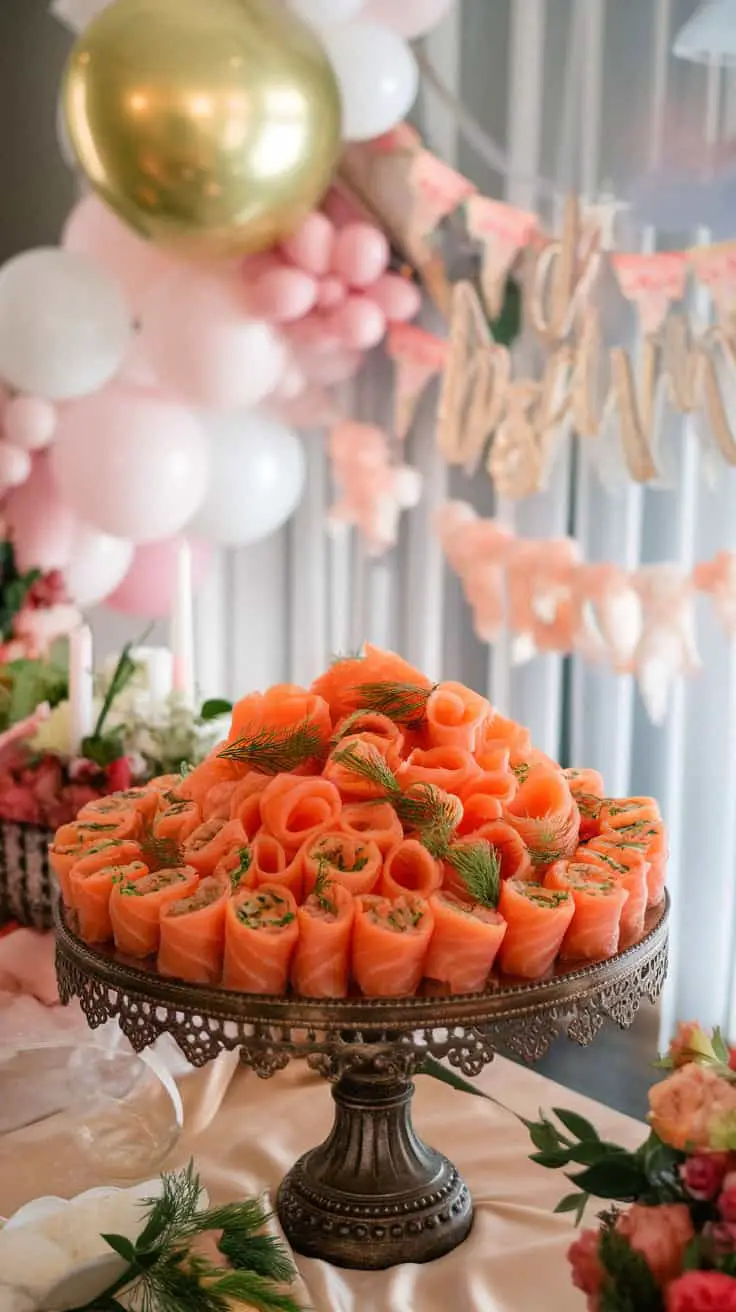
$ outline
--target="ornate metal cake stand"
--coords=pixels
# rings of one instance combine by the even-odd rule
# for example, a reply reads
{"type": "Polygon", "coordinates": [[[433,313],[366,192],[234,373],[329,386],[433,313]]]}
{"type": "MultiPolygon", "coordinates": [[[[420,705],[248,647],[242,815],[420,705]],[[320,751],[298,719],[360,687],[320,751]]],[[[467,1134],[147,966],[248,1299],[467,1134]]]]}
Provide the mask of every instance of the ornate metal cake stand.
{"type": "Polygon", "coordinates": [[[426,1262],[449,1252],[465,1239],[473,1223],[470,1192],[451,1162],[419,1139],[411,1122],[412,1079],[428,1056],[444,1060],[468,1077],[477,1076],[499,1049],[530,1062],[540,1059],[560,1032],[582,1045],[590,1044],[607,1017],[626,1029],[632,1024],[643,996],[656,1000],[667,972],[667,903],[650,913],[643,941],[605,962],[558,973],[537,984],[506,982],[473,996],[426,995],[396,1000],[316,1000],[250,995],[177,983],[108,951],[87,948],[61,910],[57,919],[57,972],[62,1002],[77,996],[93,1029],[115,1018],[137,1052],[169,1032],[192,1064],[201,1067],[224,1050],[239,1050],[243,1062],[267,1079],[299,1057],[334,1084],[335,1121],[326,1142],[303,1155],[283,1180],[276,1205],[285,1232],[296,1252],[357,1269],[383,1269],[402,1262],[426,1262]]]}

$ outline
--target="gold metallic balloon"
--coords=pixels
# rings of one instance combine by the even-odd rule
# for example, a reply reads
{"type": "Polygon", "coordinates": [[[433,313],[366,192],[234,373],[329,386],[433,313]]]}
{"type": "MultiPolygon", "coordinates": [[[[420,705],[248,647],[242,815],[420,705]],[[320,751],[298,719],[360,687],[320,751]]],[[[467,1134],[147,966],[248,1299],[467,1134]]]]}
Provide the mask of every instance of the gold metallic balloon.
{"type": "Polygon", "coordinates": [[[274,0],[114,0],[83,33],[72,51],[64,79],[63,104],[71,143],[86,177],[105,202],[142,235],[190,256],[229,256],[263,250],[290,233],[319,201],[329,185],[340,147],[341,110],[338,88],[328,60],[313,32],[274,0]]]}

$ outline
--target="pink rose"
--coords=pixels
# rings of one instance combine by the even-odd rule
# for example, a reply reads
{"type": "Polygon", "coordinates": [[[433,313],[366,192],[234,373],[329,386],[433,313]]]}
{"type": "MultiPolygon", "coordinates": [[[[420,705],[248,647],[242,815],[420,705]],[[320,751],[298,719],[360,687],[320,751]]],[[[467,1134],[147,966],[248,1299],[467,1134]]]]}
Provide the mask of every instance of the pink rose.
{"type": "Polygon", "coordinates": [[[695,1150],[723,1146],[718,1127],[727,1126],[731,1118],[736,1117],[736,1088],[711,1069],[691,1063],[676,1070],[667,1078],[649,1090],[650,1122],[654,1131],[663,1141],[680,1150],[695,1150]]]}
{"type": "Polygon", "coordinates": [[[721,1189],[728,1161],[727,1154],[709,1153],[701,1153],[689,1158],[679,1170],[686,1189],[693,1198],[701,1201],[713,1199],[721,1189]]]}
{"type": "Polygon", "coordinates": [[[666,1292],[666,1312],[736,1312],[736,1279],[719,1272],[697,1270],[688,1272],[671,1284],[666,1292]]]}
{"type": "Polygon", "coordinates": [[[675,1204],[649,1207],[635,1204],[617,1219],[615,1228],[618,1233],[626,1238],[631,1248],[644,1257],[657,1283],[663,1287],[681,1273],[685,1246],[693,1238],[694,1232],[688,1208],[683,1204],[675,1204]]]}
{"type": "Polygon", "coordinates": [[[597,1297],[601,1290],[605,1279],[605,1272],[599,1257],[599,1244],[600,1236],[598,1231],[584,1230],[569,1248],[567,1255],[572,1271],[573,1285],[589,1296],[589,1308],[594,1309],[597,1305],[597,1297]]]}

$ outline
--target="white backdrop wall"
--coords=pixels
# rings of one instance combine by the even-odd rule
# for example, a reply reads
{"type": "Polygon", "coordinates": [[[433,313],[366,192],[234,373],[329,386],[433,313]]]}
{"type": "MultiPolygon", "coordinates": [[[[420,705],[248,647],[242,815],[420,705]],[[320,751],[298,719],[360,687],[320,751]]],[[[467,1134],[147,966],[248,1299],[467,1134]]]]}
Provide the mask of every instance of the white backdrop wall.
{"type": "MultiPolygon", "coordinates": [[[[558,461],[548,490],[518,507],[494,504],[488,479],[449,475],[434,450],[434,394],[426,398],[407,453],[426,478],[423,504],[406,518],[398,549],[378,562],[369,560],[355,539],[330,540],[323,523],[332,492],[322,433],[305,435],[310,474],[305,499],[289,528],[266,543],[218,557],[197,603],[199,679],[203,693],[237,693],[282,679],[307,683],[335,653],[357,649],[364,639],[396,648],[432,675],[463,679],[531,728],[539,747],[570,762],[600,768],[612,793],[656,794],[672,833],[673,968],[662,1022],[667,1030],[678,1015],[722,1024],[736,1034],[735,954],[736,932],[736,660],[714,622],[701,615],[699,629],[705,674],[676,691],[667,724],[656,730],[648,721],[633,683],[551,655],[512,670],[505,643],[490,651],[475,640],[458,585],[445,569],[430,523],[433,510],[450,495],[471,500],[482,514],[496,512],[523,534],[544,537],[574,532],[589,559],[606,559],[629,566],[672,559],[687,567],[721,549],[736,549],[734,474],[722,469],[709,481],[699,435],[691,422],[674,424],[666,432],[669,476],[667,488],[603,490],[588,451],[569,446],[558,461]]],[[[496,174],[462,141],[443,107],[426,92],[416,118],[431,145],[487,191],[552,217],[555,201],[533,180],[540,172],[560,189],[574,187],[592,200],[603,187],[620,193],[635,175],[660,158],[665,131],[678,127],[714,142],[736,128],[736,75],[671,60],[672,35],[696,7],[692,0],[467,0],[428,43],[428,54],[446,82],[456,89],[482,125],[508,152],[511,176],[496,174]]],[[[344,398],[357,417],[390,423],[390,366],[378,358],[344,398]]],[[[627,214],[619,231],[629,249],[657,249],[666,239],[627,214]]],[[[111,648],[135,627],[101,615],[97,622],[100,643],[111,648]]],[[[666,235],[674,247],[710,239],[706,229],[666,235]]],[[[635,333],[632,321],[615,312],[616,332],[635,333]]],[[[522,341],[517,354],[528,363],[534,349],[522,341]]],[[[708,315],[707,305],[695,305],[694,314],[708,315]]]]}

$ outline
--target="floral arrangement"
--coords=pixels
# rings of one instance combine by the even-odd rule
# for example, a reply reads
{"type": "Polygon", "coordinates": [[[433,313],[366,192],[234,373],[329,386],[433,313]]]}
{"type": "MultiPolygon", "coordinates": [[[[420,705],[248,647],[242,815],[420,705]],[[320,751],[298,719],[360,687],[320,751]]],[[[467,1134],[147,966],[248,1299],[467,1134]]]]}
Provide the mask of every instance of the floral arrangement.
{"type": "Polygon", "coordinates": [[[187,1169],[131,1189],[94,1189],[71,1200],[48,1198],[33,1201],[14,1215],[0,1231],[0,1303],[3,1308],[33,1312],[53,1307],[75,1312],[92,1309],[143,1309],[147,1312],[224,1312],[237,1303],[265,1312],[300,1312],[289,1289],[297,1274],[280,1241],[265,1231],[271,1216],[259,1199],[212,1208],[191,1163],[187,1169]]]}
{"type": "Polygon", "coordinates": [[[545,1117],[527,1124],[536,1151],[531,1160],[552,1169],[581,1168],[567,1175],[576,1190],[562,1199],[555,1210],[574,1213],[580,1219],[591,1197],[607,1200],[611,1206],[598,1216],[599,1228],[583,1230],[568,1253],[574,1284],[587,1295],[589,1312],[736,1312],[736,1049],[726,1045],[717,1029],[711,1036],[695,1024],[681,1025],[665,1057],[657,1064],[669,1074],[651,1088],[649,1095],[650,1136],[634,1153],[600,1139],[594,1127],[582,1117],[562,1110],[555,1112],[555,1121],[545,1117]]]}

